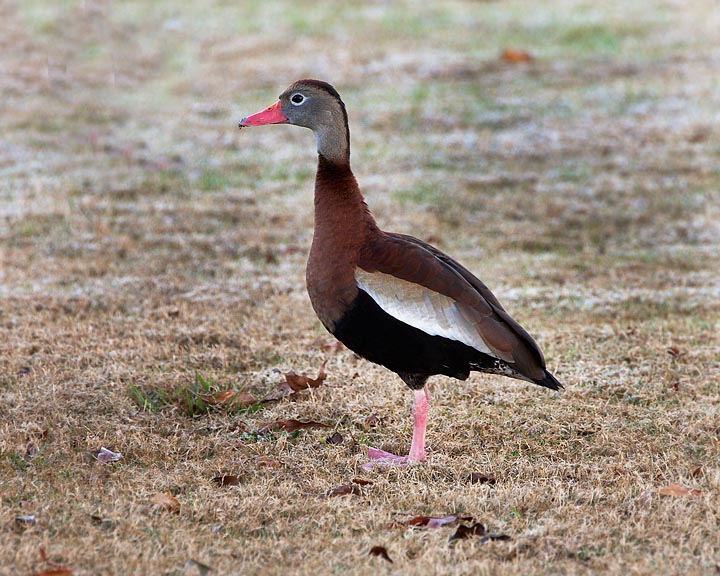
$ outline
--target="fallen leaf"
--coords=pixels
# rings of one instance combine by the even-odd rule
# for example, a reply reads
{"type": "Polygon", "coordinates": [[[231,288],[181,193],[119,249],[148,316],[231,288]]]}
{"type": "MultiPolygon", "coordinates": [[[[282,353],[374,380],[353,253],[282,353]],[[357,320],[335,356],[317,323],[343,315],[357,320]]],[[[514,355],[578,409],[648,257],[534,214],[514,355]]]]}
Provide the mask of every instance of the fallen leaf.
{"type": "Polygon", "coordinates": [[[680,349],[676,346],[671,346],[667,348],[667,353],[674,358],[677,358],[682,355],[682,353],[680,349]]]}
{"type": "Polygon", "coordinates": [[[314,421],[305,421],[305,422],[293,419],[289,419],[287,420],[277,421],[269,424],[260,429],[257,433],[261,434],[276,430],[284,431],[291,433],[297,430],[311,428],[329,428],[330,426],[314,421]]]}
{"type": "Polygon", "coordinates": [[[406,522],[407,526],[417,527],[438,528],[455,522],[457,519],[457,515],[448,515],[450,516],[442,517],[418,516],[406,522]]]}
{"type": "Polygon", "coordinates": [[[212,478],[212,482],[216,485],[220,487],[235,486],[240,484],[240,479],[238,476],[230,474],[224,474],[212,478]]]}
{"type": "Polygon", "coordinates": [[[219,408],[229,410],[247,408],[259,402],[255,396],[245,391],[236,391],[231,389],[227,389],[216,392],[207,394],[198,394],[199,398],[210,407],[219,408]]]}
{"type": "Polygon", "coordinates": [[[488,484],[492,485],[496,484],[497,480],[494,476],[490,475],[485,475],[487,474],[476,472],[472,472],[469,477],[469,482],[472,484],[478,483],[481,484],[488,484]]]}
{"type": "Polygon", "coordinates": [[[383,420],[375,412],[365,419],[363,427],[366,430],[373,427],[378,425],[383,420]]]}
{"type": "Polygon", "coordinates": [[[341,434],[337,432],[334,432],[330,437],[326,438],[326,442],[329,444],[334,445],[338,445],[342,443],[343,442],[343,438],[341,434]]]}
{"type": "Polygon", "coordinates": [[[317,377],[315,379],[302,375],[298,375],[292,370],[284,374],[285,381],[278,384],[275,390],[272,391],[257,402],[263,404],[277,401],[287,397],[292,396],[298,392],[306,389],[320,386],[326,378],[325,368],[327,360],[322,364],[317,377]]]}
{"type": "Polygon", "coordinates": [[[91,456],[102,463],[106,464],[118,461],[122,458],[122,453],[116,453],[103,447],[98,450],[93,450],[88,452],[91,456]]]}
{"type": "Polygon", "coordinates": [[[254,458],[256,463],[259,466],[275,467],[275,468],[284,466],[281,461],[265,456],[258,456],[254,458]]]}
{"type": "Polygon", "coordinates": [[[658,489],[658,493],[661,495],[677,497],[680,496],[684,496],[697,497],[702,495],[702,492],[700,490],[688,488],[681,485],[675,483],[671,483],[671,484],[665,487],[658,489]]]}
{"type": "Polygon", "coordinates": [[[72,576],[71,570],[67,568],[62,567],[60,568],[52,568],[39,572],[33,573],[32,576],[72,576]]]}
{"type": "Polygon", "coordinates": [[[224,406],[230,408],[246,408],[257,403],[255,396],[245,391],[223,390],[204,398],[207,403],[214,406],[224,406]]]}
{"type": "Polygon", "coordinates": [[[370,485],[374,484],[374,482],[369,480],[367,480],[360,478],[353,478],[352,482],[361,486],[370,485]]]}
{"type": "Polygon", "coordinates": [[[319,371],[318,376],[314,379],[304,375],[298,375],[292,370],[284,374],[286,380],[286,384],[295,392],[320,386],[326,378],[325,365],[326,367],[327,359],[322,364],[319,371]]]}
{"type": "Polygon", "coordinates": [[[382,546],[373,546],[369,552],[369,555],[377,556],[393,564],[393,560],[390,558],[386,548],[382,546]]]}
{"type": "Polygon", "coordinates": [[[692,476],[693,478],[697,478],[703,475],[704,471],[702,466],[697,466],[692,472],[692,476]]]}
{"type": "Polygon", "coordinates": [[[476,523],[470,526],[462,524],[458,527],[454,534],[450,536],[449,541],[453,541],[462,539],[466,539],[472,536],[480,537],[481,544],[490,540],[496,540],[507,541],[512,540],[510,536],[503,534],[487,532],[484,526],[480,523],[476,523]]]}
{"type": "Polygon", "coordinates": [[[348,495],[362,496],[362,491],[359,485],[355,484],[346,484],[335,488],[331,490],[326,493],[326,497],[332,497],[348,495]]]}
{"type": "Polygon", "coordinates": [[[534,61],[534,57],[526,51],[514,49],[504,49],[501,54],[501,59],[506,62],[513,63],[528,63],[534,61]]]}
{"type": "Polygon", "coordinates": [[[237,393],[232,390],[223,390],[211,395],[209,395],[208,399],[215,403],[225,403],[237,393]]]}
{"type": "Polygon", "coordinates": [[[179,513],[181,505],[179,501],[172,494],[168,493],[158,493],[153,496],[150,500],[153,504],[162,508],[169,512],[175,513],[179,513]]]}

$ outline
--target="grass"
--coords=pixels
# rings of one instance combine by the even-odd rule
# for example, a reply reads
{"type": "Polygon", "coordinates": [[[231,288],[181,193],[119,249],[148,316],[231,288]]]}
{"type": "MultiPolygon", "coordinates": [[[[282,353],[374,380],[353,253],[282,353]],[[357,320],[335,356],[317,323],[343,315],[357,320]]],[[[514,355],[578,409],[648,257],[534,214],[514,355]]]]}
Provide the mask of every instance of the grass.
{"type": "Polygon", "coordinates": [[[209,565],[216,574],[436,574],[710,574],[720,562],[719,328],[720,204],[717,67],[718,13],[713,3],[676,4],[556,2],[337,3],[195,2],[179,7],[164,0],[148,3],[13,2],[0,8],[6,32],[0,40],[0,89],[0,426],[0,574],[34,574],[61,564],[75,574],[197,574],[209,565]],[[237,119],[268,106],[290,81],[307,76],[329,79],[343,95],[350,115],[354,170],[382,227],[429,239],[479,274],[542,345],[550,367],[567,387],[561,395],[494,377],[474,376],[467,382],[433,379],[427,465],[368,473],[360,469],[368,446],[406,452],[411,430],[409,395],[396,377],[335,348],[312,312],[304,287],[304,265],[311,240],[314,149],[310,133],[290,126],[237,131],[237,119]],[[456,528],[418,529],[401,524],[416,515],[468,515],[510,541],[448,540],[456,528]],[[270,394],[291,370],[314,377],[326,358],[328,378],[322,385],[272,403],[221,404],[218,394],[270,394]],[[534,62],[516,65],[499,59],[503,48],[528,50],[534,62]],[[272,424],[292,419],[328,426],[283,432],[272,424]],[[123,455],[117,463],[103,464],[88,454],[103,446],[123,455]],[[675,483],[701,492],[699,496],[663,496],[658,490],[675,483]],[[360,479],[372,481],[346,496],[326,497],[328,491],[360,479]],[[168,493],[181,504],[177,514],[153,503],[155,495],[168,493]],[[367,553],[383,545],[393,563],[367,553]],[[468,482],[472,473],[493,477],[495,482],[468,482]]]}

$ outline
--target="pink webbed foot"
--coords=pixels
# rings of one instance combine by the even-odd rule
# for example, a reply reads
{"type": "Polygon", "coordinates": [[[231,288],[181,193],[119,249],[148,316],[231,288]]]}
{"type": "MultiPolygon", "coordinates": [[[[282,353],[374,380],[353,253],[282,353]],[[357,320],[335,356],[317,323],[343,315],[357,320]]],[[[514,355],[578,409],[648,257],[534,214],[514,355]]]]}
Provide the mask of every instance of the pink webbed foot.
{"type": "Polygon", "coordinates": [[[425,459],[423,454],[422,460],[415,460],[409,456],[399,456],[377,448],[369,447],[368,450],[368,457],[370,461],[362,465],[363,470],[370,471],[376,466],[405,466],[422,463],[425,459]]]}
{"type": "Polygon", "coordinates": [[[426,389],[414,390],[413,405],[413,416],[414,420],[413,437],[410,452],[408,456],[399,456],[376,448],[368,447],[368,457],[370,461],[362,465],[363,469],[368,471],[373,469],[376,466],[404,466],[422,463],[426,460],[425,453],[425,436],[429,403],[429,395],[426,389]]]}

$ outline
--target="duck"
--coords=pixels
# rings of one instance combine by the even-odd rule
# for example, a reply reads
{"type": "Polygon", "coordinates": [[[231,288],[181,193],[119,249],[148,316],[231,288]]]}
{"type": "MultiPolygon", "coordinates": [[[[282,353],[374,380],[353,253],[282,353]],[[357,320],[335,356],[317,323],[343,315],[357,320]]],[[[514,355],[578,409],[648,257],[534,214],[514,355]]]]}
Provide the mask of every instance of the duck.
{"type": "Polygon", "coordinates": [[[393,372],[412,390],[413,433],[409,453],[405,456],[370,447],[366,466],[419,464],[426,461],[426,433],[430,399],[426,383],[431,376],[441,375],[465,381],[472,372],[497,374],[557,391],[564,387],[548,370],[542,350],[525,329],[506,310],[489,288],[466,268],[439,249],[410,235],[382,231],[375,222],[350,166],[350,135],[347,110],[337,90],[324,80],[304,79],[292,83],[270,107],[241,119],[239,128],[278,124],[289,124],[312,129],[316,140],[318,159],[314,190],[314,230],[306,270],[306,286],[313,309],[323,326],[338,340],[356,354],[393,372]]]}

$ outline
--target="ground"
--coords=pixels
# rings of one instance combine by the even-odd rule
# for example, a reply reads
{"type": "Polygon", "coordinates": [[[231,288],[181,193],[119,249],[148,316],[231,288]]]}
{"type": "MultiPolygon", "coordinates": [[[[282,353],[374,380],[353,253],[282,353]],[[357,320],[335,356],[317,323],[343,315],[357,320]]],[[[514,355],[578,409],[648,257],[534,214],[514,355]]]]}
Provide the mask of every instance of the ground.
{"type": "Polygon", "coordinates": [[[715,2],[473,2],[242,2],[7,1],[0,5],[0,335],[0,574],[204,574],[209,566],[215,574],[715,574],[720,560],[720,130],[720,13],[715,2]],[[381,227],[430,240],[479,275],[536,338],[565,390],[559,393],[499,377],[473,375],[466,383],[438,377],[432,381],[428,464],[405,469],[364,471],[367,445],[403,452],[410,448],[410,394],[397,377],[334,346],[312,312],[304,286],[304,264],[312,235],[313,137],[307,130],[283,125],[237,131],[237,120],[270,104],[289,83],[304,76],[335,84],[349,108],[354,170],[381,227]],[[314,378],[325,359],[327,378],[318,386],[264,404],[291,370],[314,378]],[[460,523],[478,522],[511,540],[449,539],[460,523]],[[437,528],[408,527],[408,520],[421,515],[474,517],[437,528]],[[292,419],[328,426],[285,431],[272,424],[292,419]],[[102,447],[122,454],[118,462],[103,463],[93,456],[102,447]],[[350,484],[347,495],[327,496],[328,491],[350,484]],[[392,562],[368,552],[381,545],[392,562]]]}

